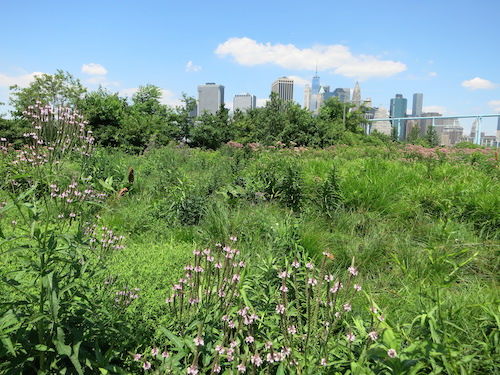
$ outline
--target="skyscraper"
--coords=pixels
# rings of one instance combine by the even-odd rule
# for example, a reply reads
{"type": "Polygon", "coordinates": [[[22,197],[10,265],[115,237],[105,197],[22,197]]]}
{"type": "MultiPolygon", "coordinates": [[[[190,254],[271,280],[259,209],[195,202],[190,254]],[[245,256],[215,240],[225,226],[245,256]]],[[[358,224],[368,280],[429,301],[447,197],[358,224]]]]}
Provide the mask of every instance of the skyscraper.
{"type": "Polygon", "coordinates": [[[198,85],[198,116],[201,116],[205,111],[214,115],[219,110],[221,105],[224,104],[224,86],[213,83],[207,83],[204,85],[198,85]]]}
{"type": "Polygon", "coordinates": [[[415,93],[413,96],[412,112],[412,116],[415,117],[420,117],[422,113],[423,101],[423,94],[419,93],[415,93]]]}
{"type": "Polygon", "coordinates": [[[352,97],[352,102],[354,105],[354,109],[358,109],[360,107],[361,103],[361,95],[360,86],[357,80],[356,82],[353,90],[352,97]]]}
{"type": "Polygon", "coordinates": [[[293,80],[286,77],[283,77],[273,82],[271,92],[277,93],[279,98],[284,101],[291,100],[293,100],[293,86],[294,82],[293,80]]]}
{"type": "Polygon", "coordinates": [[[317,76],[317,71],[316,74],[313,78],[312,81],[311,93],[310,106],[310,110],[314,111],[315,110],[319,109],[318,106],[318,96],[320,89],[320,77],[317,76]]]}
{"type": "Polygon", "coordinates": [[[238,109],[244,112],[245,112],[250,109],[254,109],[256,106],[256,97],[255,95],[251,95],[248,93],[243,94],[235,95],[233,101],[233,110],[235,111],[238,109]]]}
{"type": "Polygon", "coordinates": [[[311,86],[307,84],[306,85],[304,89],[304,108],[307,110],[311,110],[311,90],[311,86]]]}
{"type": "MultiPolygon", "coordinates": [[[[393,118],[401,118],[406,117],[407,105],[407,99],[400,94],[396,94],[395,98],[390,100],[390,116],[393,118]]],[[[406,139],[406,120],[396,120],[392,121],[392,126],[397,128],[398,139],[402,140],[406,139]]]]}

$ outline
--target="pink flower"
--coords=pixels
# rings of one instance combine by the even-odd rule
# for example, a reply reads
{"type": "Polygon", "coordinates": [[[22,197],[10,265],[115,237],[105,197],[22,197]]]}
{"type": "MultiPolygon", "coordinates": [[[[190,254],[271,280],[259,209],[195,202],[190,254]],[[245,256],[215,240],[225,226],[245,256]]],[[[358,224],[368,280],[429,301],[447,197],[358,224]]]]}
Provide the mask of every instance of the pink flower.
{"type": "Polygon", "coordinates": [[[253,343],[254,341],[254,337],[252,336],[248,336],[245,338],[245,342],[249,343],[253,343]]]}
{"type": "Polygon", "coordinates": [[[395,358],[397,357],[397,353],[395,349],[389,349],[387,353],[387,355],[391,358],[395,358]]]}
{"type": "Polygon", "coordinates": [[[151,363],[147,361],[145,363],[144,361],[143,368],[145,370],[149,370],[151,367],[151,363]]]}
{"type": "Polygon", "coordinates": [[[292,325],[288,327],[288,332],[293,335],[294,333],[295,335],[297,331],[295,326],[293,325],[292,325]]]}
{"type": "Polygon", "coordinates": [[[237,241],[237,237],[235,236],[231,236],[230,239],[231,241],[236,242],[237,241]]]}
{"type": "Polygon", "coordinates": [[[220,373],[221,369],[221,366],[217,365],[216,364],[213,368],[213,372],[216,373],[220,373]]]}
{"type": "Polygon", "coordinates": [[[349,266],[348,271],[351,275],[356,276],[358,275],[358,270],[354,267],[350,267],[349,266]]]}
{"type": "Polygon", "coordinates": [[[244,364],[242,363],[238,365],[237,368],[240,373],[242,373],[246,372],[246,368],[244,364]]]}
{"type": "Polygon", "coordinates": [[[282,285],[280,288],[280,292],[281,291],[285,293],[289,291],[288,287],[286,285],[282,285]]]}
{"type": "Polygon", "coordinates": [[[321,361],[321,366],[327,366],[327,362],[326,358],[322,358],[321,361]]]}
{"type": "Polygon", "coordinates": [[[151,350],[151,354],[154,356],[155,356],[159,353],[159,349],[158,348],[154,348],[151,350]]]}
{"type": "Polygon", "coordinates": [[[162,353],[162,357],[165,358],[169,357],[169,353],[165,351],[163,352],[162,353]]]}
{"type": "Polygon", "coordinates": [[[330,274],[329,275],[325,275],[325,281],[330,282],[334,280],[334,276],[330,274]]]}
{"type": "Polygon", "coordinates": [[[276,308],[276,312],[279,314],[284,314],[285,312],[285,306],[281,304],[279,305],[277,305],[276,308]]]}
{"type": "Polygon", "coordinates": [[[255,365],[256,367],[260,367],[263,362],[263,361],[259,355],[257,354],[251,357],[251,363],[255,365]]]}
{"type": "Polygon", "coordinates": [[[358,292],[362,290],[362,286],[359,284],[354,284],[354,289],[358,292]]]}
{"type": "Polygon", "coordinates": [[[203,339],[199,336],[193,339],[193,340],[196,346],[203,346],[204,344],[204,343],[203,339]]]}
{"type": "Polygon", "coordinates": [[[354,342],[355,340],[355,335],[351,332],[350,332],[346,335],[346,339],[350,342],[354,342]]]}
{"type": "Polygon", "coordinates": [[[138,361],[142,358],[142,354],[137,353],[137,354],[134,355],[134,361],[138,361]]]}
{"type": "Polygon", "coordinates": [[[296,269],[300,267],[300,263],[294,260],[291,265],[292,265],[292,267],[296,268],[296,269]]]}
{"type": "Polygon", "coordinates": [[[344,310],[347,311],[351,311],[352,309],[351,305],[348,303],[347,303],[343,305],[344,310]]]}
{"type": "Polygon", "coordinates": [[[314,267],[314,264],[311,262],[310,262],[306,264],[306,268],[311,269],[315,268],[314,267]]]}
{"type": "Polygon", "coordinates": [[[378,336],[378,332],[374,331],[370,332],[369,331],[369,335],[370,339],[374,341],[377,340],[378,336]]]}
{"type": "Polygon", "coordinates": [[[278,275],[279,278],[284,279],[290,276],[290,273],[286,271],[281,271],[283,272],[279,272],[278,275]]]}
{"type": "Polygon", "coordinates": [[[189,366],[187,370],[187,374],[193,375],[197,375],[199,373],[198,369],[196,365],[191,365],[193,366],[189,366]]]}
{"type": "Polygon", "coordinates": [[[316,286],[318,282],[317,280],[313,278],[309,278],[308,280],[308,284],[313,285],[311,286],[316,286]]]}

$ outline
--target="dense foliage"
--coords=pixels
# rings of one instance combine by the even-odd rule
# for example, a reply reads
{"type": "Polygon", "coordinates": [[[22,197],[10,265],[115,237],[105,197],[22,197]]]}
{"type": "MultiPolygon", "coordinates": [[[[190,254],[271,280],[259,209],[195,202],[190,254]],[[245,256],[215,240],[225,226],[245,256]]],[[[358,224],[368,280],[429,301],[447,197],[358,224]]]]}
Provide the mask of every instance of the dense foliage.
{"type": "Polygon", "coordinates": [[[57,108],[40,99],[29,105],[19,118],[0,123],[6,130],[13,123],[26,127],[24,134],[1,133],[0,153],[0,373],[79,374],[112,373],[235,374],[239,373],[364,374],[457,374],[496,373],[500,371],[499,245],[500,229],[500,170],[498,152],[481,148],[430,148],[419,145],[401,145],[379,136],[369,138],[361,134],[359,113],[345,110],[342,104],[331,100],[315,118],[292,103],[281,103],[273,96],[265,107],[230,117],[223,107],[216,116],[189,117],[194,102],[186,96],[184,108],[171,109],[161,105],[159,88],[144,85],[129,102],[104,90],[88,94],[80,104],[57,108]],[[89,124],[76,108],[88,115],[89,124]]]}

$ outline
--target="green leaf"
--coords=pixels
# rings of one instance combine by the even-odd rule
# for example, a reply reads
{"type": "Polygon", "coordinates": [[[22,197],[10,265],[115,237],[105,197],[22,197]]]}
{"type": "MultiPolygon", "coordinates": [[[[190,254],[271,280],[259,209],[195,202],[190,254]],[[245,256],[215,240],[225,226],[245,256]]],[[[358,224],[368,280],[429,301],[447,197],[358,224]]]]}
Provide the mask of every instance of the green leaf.
{"type": "Polygon", "coordinates": [[[160,327],[160,329],[174,345],[175,347],[179,349],[183,349],[184,348],[184,344],[182,340],[180,339],[170,331],[164,327],[160,327]]]}
{"type": "Polygon", "coordinates": [[[285,373],[284,368],[284,364],[285,363],[281,362],[277,370],[276,375],[284,375],[285,373]]]}

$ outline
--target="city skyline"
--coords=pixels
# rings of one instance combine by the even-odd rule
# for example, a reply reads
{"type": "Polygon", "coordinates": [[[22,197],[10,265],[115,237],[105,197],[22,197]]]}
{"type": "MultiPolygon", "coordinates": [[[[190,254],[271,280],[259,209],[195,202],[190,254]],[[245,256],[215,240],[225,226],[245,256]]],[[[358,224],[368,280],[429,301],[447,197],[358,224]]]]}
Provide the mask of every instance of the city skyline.
{"type": "MultiPolygon", "coordinates": [[[[163,90],[163,103],[176,106],[181,103],[183,93],[196,98],[198,85],[207,82],[216,82],[225,86],[226,107],[232,109],[233,96],[246,92],[256,96],[257,106],[262,106],[269,96],[271,83],[278,77],[287,76],[295,81],[294,100],[303,106],[305,84],[311,84],[313,77],[318,76],[332,88],[353,88],[357,80],[361,86],[362,99],[371,98],[373,107],[389,107],[390,100],[398,92],[408,99],[408,107],[412,106],[412,94],[424,93],[423,112],[439,112],[446,116],[500,113],[500,73],[497,67],[500,53],[496,47],[499,34],[497,16],[500,12],[500,3],[482,0],[471,3],[465,0],[458,0],[452,4],[422,0],[412,12],[408,7],[394,6],[394,1],[342,3],[320,2],[315,4],[324,17],[321,21],[309,15],[303,2],[278,0],[271,3],[258,0],[244,6],[223,0],[217,6],[194,0],[192,12],[187,11],[185,4],[164,2],[157,0],[109,2],[88,1],[83,4],[53,0],[30,1],[20,0],[2,4],[3,21],[0,25],[0,32],[3,36],[0,64],[0,102],[8,103],[9,86],[17,84],[26,87],[36,73],[54,74],[58,69],[71,73],[91,91],[101,86],[130,98],[140,85],[154,84],[163,90]],[[411,19],[416,13],[427,27],[415,27],[411,19]],[[286,22],[276,28],[277,15],[286,22]],[[397,26],[391,20],[400,20],[397,26]]],[[[498,123],[495,119],[484,120],[483,127],[488,134],[494,134],[498,123]]],[[[0,113],[8,113],[9,106],[0,106],[0,113]]],[[[465,129],[471,128],[471,121],[463,121],[465,129]]]]}

